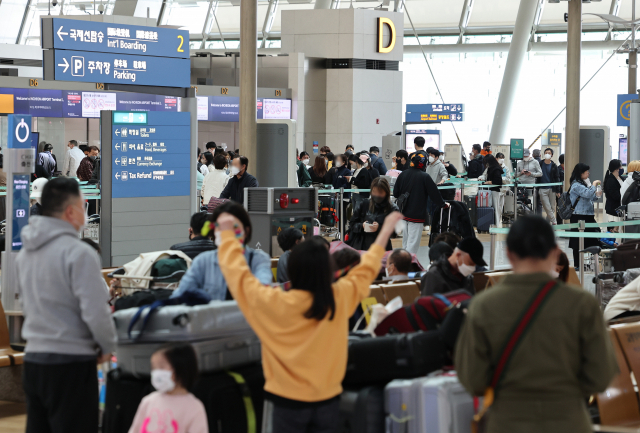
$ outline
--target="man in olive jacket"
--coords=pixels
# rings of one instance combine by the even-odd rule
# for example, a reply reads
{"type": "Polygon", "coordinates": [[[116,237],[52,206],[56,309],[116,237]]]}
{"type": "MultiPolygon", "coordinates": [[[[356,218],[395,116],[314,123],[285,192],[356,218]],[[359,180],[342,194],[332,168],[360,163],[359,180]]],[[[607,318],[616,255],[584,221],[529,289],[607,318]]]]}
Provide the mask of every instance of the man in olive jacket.
{"type": "MultiPolygon", "coordinates": [[[[558,282],[542,303],[527,329],[518,340],[509,362],[503,371],[487,421],[487,433],[527,433],[531,432],[560,433],[590,433],[592,429],[585,402],[586,397],[605,390],[618,371],[615,355],[607,333],[599,303],[591,294],[581,288],[558,282]]],[[[540,288],[553,279],[548,273],[555,268],[559,251],[550,225],[539,216],[525,216],[514,223],[507,237],[507,253],[515,273],[473,299],[457,343],[455,358],[455,365],[460,381],[471,394],[479,396],[483,395],[493,376],[495,367],[514,328],[540,288]]]]}

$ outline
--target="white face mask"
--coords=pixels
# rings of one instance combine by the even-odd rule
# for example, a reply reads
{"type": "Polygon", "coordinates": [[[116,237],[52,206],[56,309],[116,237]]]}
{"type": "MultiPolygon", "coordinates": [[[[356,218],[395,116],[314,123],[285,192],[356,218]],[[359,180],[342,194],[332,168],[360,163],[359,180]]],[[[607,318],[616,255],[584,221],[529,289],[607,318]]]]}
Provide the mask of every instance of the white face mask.
{"type": "Polygon", "coordinates": [[[172,378],[173,373],[169,370],[162,370],[156,369],[151,371],[151,382],[153,387],[158,391],[162,393],[166,393],[175,390],[175,383],[172,378]]]}
{"type": "Polygon", "coordinates": [[[367,168],[369,164],[370,163],[366,162],[364,164],[364,168],[367,168]]]}
{"type": "Polygon", "coordinates": [[[460,264],[458,264],[458,272],[465,277],[466,277],[471,274],[476,270],[475,266],[471,266],[464,263],[464,261],[460,264]]]}
{"type": "Polygon", "coordinates": [[[338,168],[342,166],[343,164],[340,162],[336,162],[334,165],[338,168]]]}
{"type": "Polygon", "coordinates": [[[552,156],[549,154],[545,154],[544,157],[546,160],[550,160],[552,156]]]}
{"type": "Polygon", "coordinates": [[[497,160],[500,165],[502,165],[504,163],[504,159],[499,159],[497,160]]]}
{"type": "Polygon", "coordinates": [[[303,164],[308,165],[309,163],[309,159],[303,159],[302,162],[303,164]]]}
{"type": "Polygon", "coordinates": [[[439,157],[440,161],[444,161],[444,155],[440,155],[439,157]]]}
{"type": "Polygon", "coordinates": [[[429,156],[429,163],[433,163],[435,160],[435,158],[431,156],[429,156]]]}
{"type": "Polygon", "coordinates": [[[230,170],[230,173],[234,176],[238,175],[240,172],[240,171],[237,167],[233,166],[232,166],[230,170]]]}
{"type": "Polygon", "coordinates": [[[385,268],[385,274],[388,279],[389,276],[389,270],[386,266],[385,268]]]}
{"type": "Polygon", "coordinates": [[[558,273],[555,269],[549,272],[549,273],[553,279],[555,279],[559,278],[559,271],[558,273]]]}
{"type": "Polygon", "coordinates": [[[525,160],[523,161],[531,161],[533,158],[530,156],[522,158],[525,160]]]}

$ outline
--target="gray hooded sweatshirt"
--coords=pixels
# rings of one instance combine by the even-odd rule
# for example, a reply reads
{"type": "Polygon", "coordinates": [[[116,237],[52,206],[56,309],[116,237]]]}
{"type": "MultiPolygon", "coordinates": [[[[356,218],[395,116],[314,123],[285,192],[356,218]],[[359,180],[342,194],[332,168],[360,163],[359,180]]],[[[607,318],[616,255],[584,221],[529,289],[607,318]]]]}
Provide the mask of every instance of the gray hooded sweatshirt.
{"type": "Polygon", "coordinates": [[[27,342],[26,351],[28,360],[30,354],[56,354],[81,357],[96,356],[99,349],[102,354],[112,353],[115,348],[115,330],[108,306],[108,295],[105,291],[98,254],[91,246],[79,240],[77,232],[72,225],[61,219],[43,216],[33,216],[21,233],[23,246],[16,259],[16,268],[19,291],[21,295],[25,320],[21,334],[27,342]]]}

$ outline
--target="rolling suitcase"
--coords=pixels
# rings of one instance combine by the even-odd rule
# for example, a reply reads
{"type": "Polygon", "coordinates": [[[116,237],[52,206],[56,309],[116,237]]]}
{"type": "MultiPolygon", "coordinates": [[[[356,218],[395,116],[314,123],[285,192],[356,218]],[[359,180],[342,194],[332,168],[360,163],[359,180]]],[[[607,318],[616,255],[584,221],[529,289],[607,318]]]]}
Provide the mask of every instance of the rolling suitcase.
{"type": "Polygon", "coordinates": [[[614,270],[618,272],[626,271],[628,269],[640,267],[640,240],[631,240],[618,246],[617,250],[612,253],[612,259],[614,270]]]}
{"type": "Polygon", "coordinates": [[[119,311],[113,314],[118,340],[116,352],[120,368],[129,373],[147,375],[151,373],[149,360],[152,353],[164,343],[174,341],[186,341],[191,343],[195,349],[201,371],[207,372],[231,368],[260,360],[260,344],[259,340],[246,321],[235,301],[213,301],[207,304],[192,306],[181,305],[165,306],[155,311],[149,316],[148,309],[144,311],[132,326],[132,321],[138,313],[139,309],[129,309],[119,311]]]}
{"type": "Polygon", "coordinates": [[[480,207],[476,209],[477,213],[477,223],[476,227],[478,232],[489,232],[490,226],[495,224],[495,213],[493,207],[480,207]]]}
{"type": "Polygon", "coordinates": [[[477,223],[477,216],[476,209],[477,211],[476,200],[476,196],[466,196],[465,194],[464,198],[464,202],[468,210],[470,219],[473,225],[477,223]]]}
{"type": "Polygon", "coordinates": [[[630,268],[632,269],[627,269],[624,273],[624,284],[627,285],[629,284],[638,277],[640,276],[640,268],[630,268]]]}
{"type": "Polygon", "coordinates": [[[600,300],[602,309],[604,310],[610,301],[617,292],[625,286],[624,281],[624,272],[611,272],[609,273],[598,273],[594,279],[596,284],[596,298],[600,300]]]}
{"type": "Polygon", "coordinates": [[[456,374],[450,373],[449,374],[416,379],[412,382],[411,395],[413,404],[409,406],[411,412],[408,433],[471,433],[471,423],[475,413],[473,399],[459,382],[456,374]]]}
{"type": "Polygon", "coordinates": [[[345,390],[340,397],[340,417],[338,433],[385,433],[384,388],[370,386],[357,390],[345,390]]]}
{"type": "Polygon", "coordinates": [[[398,379],[390,382],[385,388],[385,413],[386,433],[404,433],[408,432],[408,425],[411,415],[414,411],[409,410],[411,405],[414,404],[411,394],[412,379],[398,379]]]}
{"type": "Polygon", "coordinates": [[[370,338],[349,338],[348,362],[344,382],[346,386],[361,385],[385,384],[394,379],[409,378],[423,376],[441,368],[448,362],[448,352],[438,331],[430,331],[370,338]]]}

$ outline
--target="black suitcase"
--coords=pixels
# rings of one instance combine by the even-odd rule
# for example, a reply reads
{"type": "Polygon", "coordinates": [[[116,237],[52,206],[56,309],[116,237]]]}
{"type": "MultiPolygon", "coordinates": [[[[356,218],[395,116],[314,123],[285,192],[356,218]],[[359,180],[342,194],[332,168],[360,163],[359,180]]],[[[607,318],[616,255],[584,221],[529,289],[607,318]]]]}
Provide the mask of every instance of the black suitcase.
{"type": "Polygon", "coordinates": [[[475,225],[477,221],[476,209],[476,197],[475,195],[473,196],[464,196],[464,202],[467,208],[469,213],[470,219],[473,225],[475,225]]]}
{"type": "Polygon", "coordinates": [[[612,259],[614,270],[617,272],[626,271],[627,269],[640,268],[640,240],[631,240],[618,246],[617,250],[612,253],[612,259]]]}
{"type": "MultiPolygon", "coordinates": [[[[252,365],[232,370],[241,376],[245,383],[240,385],[231,375],[224,373],[202,374],[191,391],[204,404],[208,419],[209,433],[248,432],[248,418],[255,422],[257,433],[259,433],[262,423],[262,417],[264,398],[264,378],[261,365],[252,365]],[[246,395],[251,397],[251,407],[247,407],[248,401],[243,400],[246,395]]],[[[138,406],[144,397],[154,391],[149,378],[139,378],[123,373],[118,369],[110,371],[107,377],[106,398],[102,433],[127,433],[133,422],[138,406]]]]}
{"type": "Polygon", "coordinates": [[[340,397],[340,416],[339,427],[336,433],[385,433],[384,388],[370,386],[358,390],[345,390],[340,397]]]}
{"type": "Polygon", "coordinates": [[[480,207],[476,209],[477,217],[477,222],[476,227],[478,232],[484,232],[488,233],[491,225],[495,225],[495,211],[493,207],[480,207]]]}
{"type": "Polygon", "coordinates": [[[389,335],[381,337],[365,338],[349,337],[349,345],[347,369],[344,381],[344,386],[355,386],[381,384],[385,384],[394,379],[411,378],[423,376],[441,368],[447,363],[448,357],[447,351],[439,331],[430,331],[405,334],[389,335]]]}

